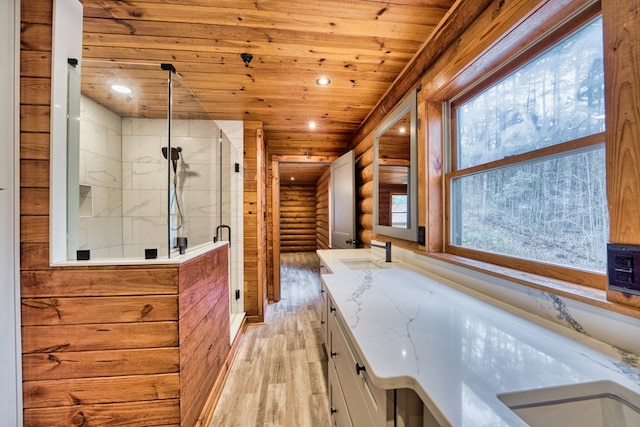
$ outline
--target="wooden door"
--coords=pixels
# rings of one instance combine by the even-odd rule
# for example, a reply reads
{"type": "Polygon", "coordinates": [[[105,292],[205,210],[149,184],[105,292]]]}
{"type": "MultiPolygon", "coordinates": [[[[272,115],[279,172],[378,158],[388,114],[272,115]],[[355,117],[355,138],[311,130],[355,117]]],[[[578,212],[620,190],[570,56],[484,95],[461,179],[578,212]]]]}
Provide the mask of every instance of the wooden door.
{"type": "Polygon", "coordinates": [[[355,170],[354,151],[349,151],[331,164],[331,247],[334,248],[356,248],[356,243],[355,208],[356,204],[355,199],[355,170]]]}

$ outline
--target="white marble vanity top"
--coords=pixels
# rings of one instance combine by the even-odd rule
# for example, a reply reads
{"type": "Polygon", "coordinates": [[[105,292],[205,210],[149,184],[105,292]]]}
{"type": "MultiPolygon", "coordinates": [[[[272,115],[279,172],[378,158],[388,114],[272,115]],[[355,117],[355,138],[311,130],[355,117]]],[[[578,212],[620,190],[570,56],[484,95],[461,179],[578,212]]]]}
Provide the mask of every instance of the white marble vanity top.
{"type": "Polygon", "coordinates": [[[350,331],[375,385],[384,389],[413,388],[432,411],[436,410],[451,426],[522,426],[527,425],[497,398],[497,394],[508,392],[609,379],[640,394],[640,372],[615,356],[616,352],[607,353],[545,327],[453,288],[446,281],[395,262],[382,268],[363,270],[351,270],[340,259],[371,259],[368,249],[318,251],[322,261],[333,273],[321,275],[328,292],[335,303],[339,314],[350,331]]]}

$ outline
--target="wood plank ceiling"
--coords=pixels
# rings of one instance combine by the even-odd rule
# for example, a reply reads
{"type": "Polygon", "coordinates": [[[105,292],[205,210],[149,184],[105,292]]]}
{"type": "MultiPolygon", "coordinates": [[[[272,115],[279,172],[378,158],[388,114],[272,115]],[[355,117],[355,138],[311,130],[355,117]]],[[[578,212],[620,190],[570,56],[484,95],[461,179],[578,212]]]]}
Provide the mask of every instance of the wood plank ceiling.
{"type": "MultiPolygon", "coordinates": [[[[143,0],[137,1],[81,0],[84,6],[83,68],[88,59],[155,64],[171,63],[211,117],[222,120],[262,120],[269,153],[285,155],[336,155],[345,151],[352,136],[452,6],[454,0],[306,0],[143,0]],[[247,68],[239,55],[245,51],[254,57],[247,68]],[[315,83],[320,76],[331,79],[330,86],[320,87],[315,83]],[[316,129],[308,128],[311,121],[316,123],[316,129]]],[[[153,115],[163,105],[162,97],[152,92],[163,86],[166,74],[160,74],[160,83],[145,85],[147,104],[142,109],[122,111],[121,115],[153,115]]],[[[108,105],[113,96],[97,88],[96,71],[110,68],[98,66],[83,82],[83,90],[100,103],[108,105]]],[[[140,78],[154,74],[144,70],[138,73],[140,78]]]]}

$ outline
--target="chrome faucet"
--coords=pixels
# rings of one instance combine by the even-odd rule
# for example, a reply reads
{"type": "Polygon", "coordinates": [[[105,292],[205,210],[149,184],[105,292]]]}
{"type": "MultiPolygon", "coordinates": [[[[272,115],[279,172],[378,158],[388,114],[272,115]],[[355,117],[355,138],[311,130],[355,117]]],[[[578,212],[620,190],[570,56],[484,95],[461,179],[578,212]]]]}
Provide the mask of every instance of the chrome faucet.
{"type": "Polygon", "coordinates": [[[391,259],[391,249],[392,245],[391,241],[387,241],[389,242],[385,242],[385,246],[372,243],[370,243],[370,246],[373,247],[384,248],[385,250],[385,262],[392,262],[391,259]]]}

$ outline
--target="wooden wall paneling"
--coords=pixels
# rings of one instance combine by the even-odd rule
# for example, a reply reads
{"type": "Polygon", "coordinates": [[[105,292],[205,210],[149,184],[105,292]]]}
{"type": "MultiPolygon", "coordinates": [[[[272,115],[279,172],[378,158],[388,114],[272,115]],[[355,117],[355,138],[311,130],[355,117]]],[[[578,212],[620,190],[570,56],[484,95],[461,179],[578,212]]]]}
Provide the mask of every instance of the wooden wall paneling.
{"type": "Polygon", "coordinates": [[[330,244],[329,238],[330,232],[329,198],[330,178],[330,168],[327,167],[326,171],[321,176],[316,185],[316,249],[330,249],[330,244]]]}
{"type": "Polygon", "coordinates": [[[144,295],[178,295],[178,274],[175,268],[159,267],[155,269],[144,266],[132,266],[128,268],[114,267],[84,267],[71,268],[61,267],[53,269],[29,271],[22,271],[21,278],[23,291],[21,296],[29,297],[93,296],[144,295]]]}
{"type": "Polygon", "coordinates": [[[179,376],[176,372],[169,374],[147,375],[136,375],[116,377],[45,380],[39,381],[29,381],[24,384],[24,394],[30,397],[25,403],[25,409],[60,407],[77,405],[81,403],[85,405],[92,405],[116,403],[172,399],[180,398],[179,383],[179,376]]]}
{"type": "Polygon", "coordinates": [[[20,135],[21,147],[20,156],[20,160],[27,159],[48,160],[50,158],[49,139],[49,133],[22,132],[20,135]]]}
{"type": "Polygon", "coordinates": [[[229,278],[227,270],[228,262],[228,246],[224,245],[180,266],[181,290],[179,295],[180,351],[180,367],[181,425],[193,427],[200,416],[207,398],[230,350],[229,335],[229,278]]]}
{"type": "Polygon", "coordinates": [[[132,349],[166,347],[178,347],[178,326],[176,321],[159,321],[157,322],[116,323],[104,323],[68,325],[24,326],[22,330],[22,352],[27,353],[43,353],[61,351],[91,351],[121,349],[132,349]]]}
{"type": "Polygon", "coordinates": [[[423,135],[420,144],[423,153],[419,166],[419,172],[422,177],[419,181],[424,184],[420,186],[422,196],[420,201],[421,223],[425,228],[425,245],[424,249],[428,252],[441,252],[444,246],[443,187],[443,160],[442,103],[420,102],[420,110],[424,115],[422,131],[423,135]]]}
{"type": "Polygon", "coordinates": [[[176,399],[166,400],[140,401],[139,402],[110,404],[66,406],[48,408],[28,409],[24,410],[24,426],[41,426],[54,427],[72,425],[85,426],[94,425],[98,426],[111,425],[117,420],[117,426],[131,427],[140,426],[142,422],[146,426],[173,426],[178,427],[180,423],[179,414],[179,401],[176,399]]]}
{"type": "Polygon", "coordinates": [[[272,166],[273,162],[267,160],[266,189],[266,207],[267,213],[266,220],[267,244],[267,295],[268,301],[278,301],[280,297],[276,300],[275,298],[274,261],[274,249],[276,245],[275,238],[276,238],[273,227],[274,226],[273,203],[273,189],[272,180],[273,182],[272,166]]]}
{"type": "Polygon", "coordinates": [[[252,121],[244,121],[244,155],[243,159],[244,179],[244,257],[245,261],[244,266],[244,308],[249,322],[263,322],[265,302],[261,300],[266,285],[261,278],[267,268],[260,266],[261,252],[264,251],[266,236],[263,236],[263,228],[265,212],[262,197],[264,183],[263,179],[264,169],[261,165],[263,158],[263,145],[262,134],[257,134],[262,126],[262,122],[252,121]],[[258,262],[249,262],[253,260],[258,262]]]}
{"type": "Polygon", "coordinates": [[[277,302],[281,300],[280,283],[280,260],[281,244],[280,240],[281,234],[280,209],[281,196],[280,173],[280,163],[278,158],[272,158],[271,167],[271,179],[270,183],[271,201],[271,206],[270,225],[272,246],[271,251],[271,271],[269,276],[271,279],[273,291],[272,290],[273,301],[277,302]]]}
{"type": "MultiPolygon", "coordinates": [[[[425,227],[425,236],[427,236],[429,231],[426,225],[429,216],[427,213],[428,209],[428,205],[426,201],[428,192],[426,183],[427,179],[428,160],[427,159],[428,145],[430,140],[434,144],[443,144],[442,140],[432,139],[427,136],[428,132],[427,129],[429,125],[426,115],[426,102],[420,90],[417,95],[417,143],[418,187],[418,226],[425,227]]],[[[427,245],[425,240],[425,245],[419,245],[419,250],[424,251],[427,245]]]]}
{"type": "Polygon", "coordinates": [[[623,0],[618,2],[605,1],[602,6],[605,49],[605,75],[610,77],[605,79],[606,105],[607,115],[606,119],[607,191],[610,219],[610,242],[622,244],[640,244],[640,166],[640,89],[640,65],[637,60],[640,55],[640,32],[637,28],[636,15],[639,6],[636,0],[623,0]]]}
{"type": "Polygon", "coordinates": [[[22,298],[22,311],[23,325],[83,324],[125,322],[156,321],[168,321],[177,320],[177,297],[164,295],[156,296],[148,295],[145,296],[91,297],[22,298]]]}
{"type": "Polygon", "coordinates": [[[258,316],[264,321],[268,301],[267,290],[268,286],[267,267],[267,251],[268,247],[267,234],[267,214],[266,197],[267,177],[267,163],[266,142],[263,136],[263,131],[262,126],[256,129],[255,139],[257,148],[258,186],[258,201],[259,205],[258,226],[258,240],[260,243],[258,253],[258,293],[259,297],[258,316]]]}
{"type": "MultiPolygon", "coordinates": [[[[607,1],[602,2],[604,42],[605,80],[606,106],[606,127],[607,195],[609,207],[609,242],[623,244],[640,245],[640,166],[640,88],[640,65],[638,61],[640,54],[640,32],[637,23],[638,0],[623,0],[619,2],[607,1]]],[[[640,308],[640,296],[607,289],[607,299],[613,301],[640,308]]]]}
{"type": "Polygon", "coordinates": [[[117,376],[168,373],[178,372],[179,366],[178,348],[149,348],[147,349],[135,349],[95,351],[67,352],[63,351],[44,353],[32,353],[23,355],[23,380],[26,381],[117,376]]]}

